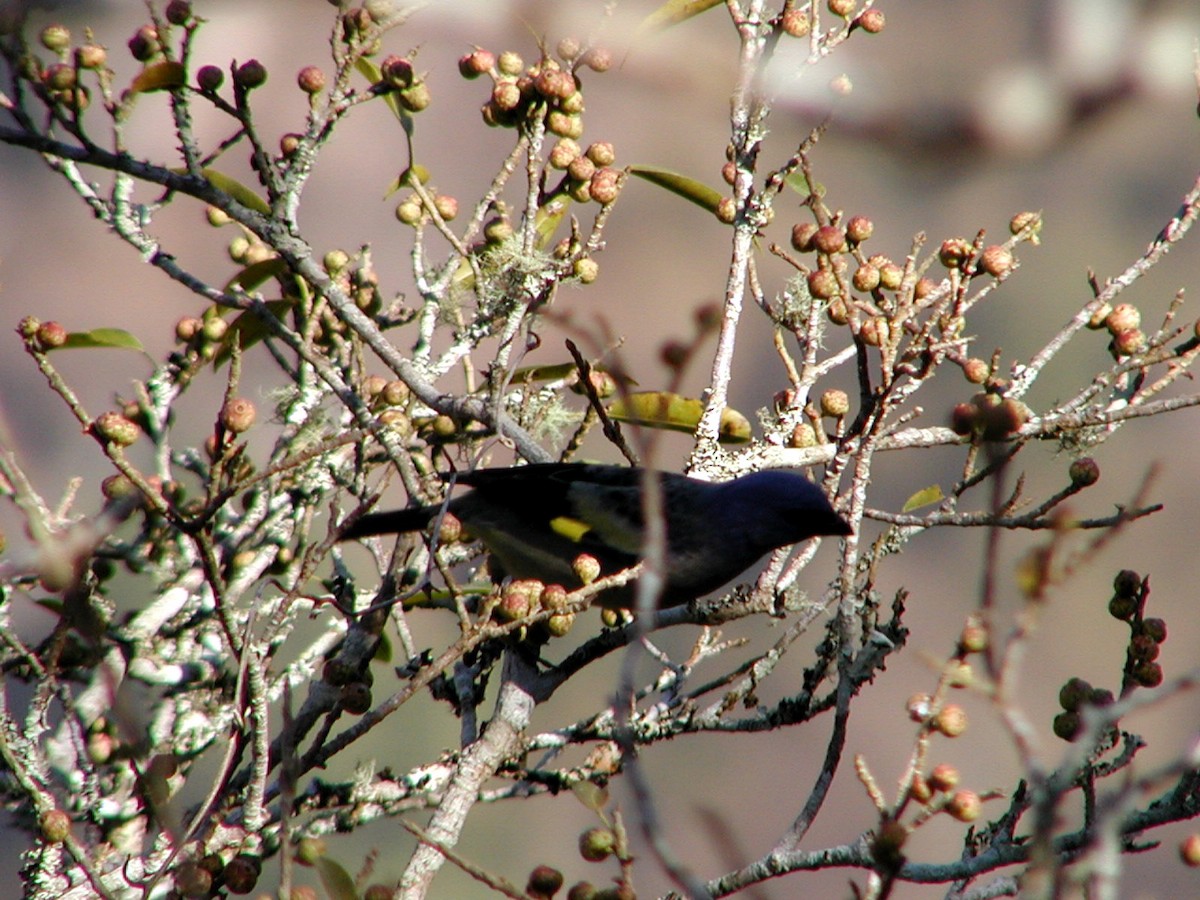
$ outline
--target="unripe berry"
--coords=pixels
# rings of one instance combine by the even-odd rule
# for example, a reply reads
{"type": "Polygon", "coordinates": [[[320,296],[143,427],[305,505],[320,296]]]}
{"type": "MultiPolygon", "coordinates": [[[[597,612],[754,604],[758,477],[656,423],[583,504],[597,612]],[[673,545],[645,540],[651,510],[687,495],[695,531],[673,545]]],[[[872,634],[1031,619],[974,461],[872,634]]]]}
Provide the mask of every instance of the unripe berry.
{"type": "Polygon", "coordinates": [[[1040,241],[1039,237],[1043,223],[1041,213],[1028,211],[1016,214],[1010,221],[1009,227],[1012,234],[1017,235],[1027,231],[1029,241],[1036,246],[1040,241]]]}
{"type": "Polygon", "coordinates": [[[533,579],[519,579],[508,582],[503,588],[500,600],[496,608],[496,617],[502,621],[512,622],[526,617],[537,608],[543,586],[541,582],[533,579]]]}
{"type": "Polygon", "coordinates": [[[489,243],[496,244],[501,243],[512,238],[514,230],[510,221],[503,217],[497,217],[490,220],[485,224],[484,231],[485,238],[489,243]]]}
{"type": "Polygon", "coordinates": [[[955,704],[948,704],[937,713],[932,723],[935,729],[944,735],[951,738],[959,736],[966,730],[968,722],[966,712],[962,707],[955,704]]]}
{"type": "Polygon", "coordinates": [[[80,68],[92,70],[103,68],[107,61],[107,53],[104,47],[96,44],[88,43],[77,48],[75,55],[76,61],[80,68]]]}
{"type": "Polygon", "coordinates": [[[589,554],[581,554],[572,561],[572,568],[576,576],[582,584],[587,585],[596,580],[601,575],[601,567],[599,561],[593,556],[589,554]]]}
{"type": "Polygon", "coordinates": [[[828,301],[839,294],[839,286],[837,278],[833,272],[827,269],[819,269],[810,273],[807,277],[807,283],[810,295],[815,298],[828,301]]]}
{"type": "Polygon", "coordinates": [[[1108,611],[1111,616],[1121,621],[1130,621],[1136,614],[1138,607],[1136,599],[1132,597],[1128,597],[1117,595],[1110,600],[1108,606],[1108,611]]]}
{"type": "Polygon", "coordinates": [[[1185,865],[1195,868],[1200,866],[1200,834],[1194,833],[1185,838],[1180,845],[1179,851],[1181,859],[1185,865]]]}
{"type": "Polygon", "coordinates": [[[612,54],[608,49],[600,47],[593,47],[584,52],[578,61],[583,65],[592,70],[598,73],[606,72],[612,66],[612,54]]]}
{"type": "Polygon", "coordinates": [[[61,347],[66,343],[68,334],[65,328],[59,323],[55,321],[43,322],[39,327],[35,336],[35,340],[40,349],[47,350],[61,347]]]}
{"type": "Polygon", "coordinates": [[[477,49],[471,53],[461,57],[458,64],[460,73],[464,78],[472,79],[492,71],[496,64],[496,58],[491,52],[481,49],[477,49]]]}
{"type": "Polygon", "coordinates": [[[922,693],[918,693],[911,696],[906,703],[906,710],[911,720],[919,723],[927,720],[932,710],[932,699],[929,694],[922,693]]]}
{"type": "Polygon", "coordinates": [[[793,248],[799,252],[811,252],[814,248],[814,239],[819,227],[814,223],[805,222],[795,225],[792,230],[791,237],[791,244],[793,248]]]}
{"type": "Polygon", "coordinates": [[[1060,689],[1058,700],[1063,710],[1071,712],[1078,711],[1085,703],[1089,702],[1093,688],[1085,679],[1077,677],[1071,677],[1060,689]]]}
{"type": "Polygon", "coordinates": [[[586,151],[587,157],[596,165],[601,167],[614,165],[615,159],[615,148],[611,142],[603,141],[591,143],[586,151]]]}
{"type": "Polygon", "coordinates": [[[39,817],[39,830],[43,839],[50,843],[60,843],[64,841],[70,836],[71,826],[70,816],[65,811],[58,809],[51,809],[42,813],[39,817]]]}
{"type": "Polygon", "coordinates": [[[967,381],[973,384],[981,384],[985,382],[989,376],[991,371],[990,364],[984,360],[977,358],[972,358],[967,360],[963,367],[964,375],[967,381]]]}
{"type": "Polygon", "coordinates": [[[958,821],[966,823],[973,822],[980,816],[982,809],[982,803],[977,793],[966,790],[959,790],[952,796],[946,808],[948,813],[958,821]]]}
{"type": "Polygon", "coordinates": [[[1120,597],[1136,598],[1141,590],[1142,580],[1139,574],[1132,570],[1122,570],[1115,576],[1113,586],[1115,594],[1120,597]]]}
{"type": "Polygon", "coordinates": [[[599,266],[597,262],[589,258],[582,258],[575,261],[572,268],[573,274],[582,284],[589,284],[594,282],[598,277],[599,266]]]}
{"type": "Polygon", "coordinates": [[[857,215],[850,218],[846,224],[846,237],[849,242],[857,245],[867,240],[872,236],[874,226],[872,220],[865,216],[857,215]]]}
{"type": "Polygon", "coordinates": [[[1083,725],[1081,715],[1075,711],[1064,711],[1055,716],[1052,723],[1052,728],[1054,735],[1065,741],[1072,742],[1076,740],[1082,732],[1083,725]]]}
{"type": "Polygon", "coordinates": [[[548,865],[539,865],[533,869],[529,876],[526,888],[527,893],[550,897],[562,888],[564,877],[560,871],[548,865]]]}
{"type": "Polygon", "coordinates": [[[191,3],[187,0],[171,0],[164,11],[164,15],[167,21],[174,25],[183,25],[187,23],[191,16],[191,3]]]}
{"type": "Polygon", "coordinates": [[[398,204],[395,211],[396,218],[404,224],[414,226],[418,224],[424,216],[425,212],[422,205],[416,197],[412,197],[405,200],[398,204]]]}
{"type": "Polygon", "coordinates": [[[871,34],[878,34],[885,28],[886,20],[883,11],[876,8],[870,8],[862,13],[856,20],[856,24],[865,32],[871,34]]]}
{"type": "Polygon", "coordinates": [[[1160,644],[1166,641],[1167,635],[1167,627],[1164,620],[1160,618],[1146,618],[1141,622],[1140,627],[1141,633],[1148,637],[1156,643],[1160,644]]]}
{"type": "Polygon", "coordinates": [[[824,391],[820,399],[820,404],[822,415],[832,417],[841,417],[847,414],[850,407],[849,398],[846,392],[838,389],[824,391]]]}
{"type": "Polygon", "coordinates": [[[396,88],[407,88],[413,84],[415,71],[411,60],[397,55],[388,55],[380,65],[380,73],[385,83],[396,88]]]}
{"type": "Polygon", "coordinates": [[[1104,320],[1104,324],[1111,334],[1115,336],[1123,332],[1139,330],[1141,320],[1140,313],[1136,306],[1128,303],[1121,303],[1112,308],[1104,320]]]}
{"type": "Polygon", "coordinates": [[[980,258],[980,265],[984,272],[996,278],[1004,277],[1012,271],[1014,264],[1014,259],[1011,252],[1006,248],[1000,245],[991,245],[984,249],[980,258]]]}
{"type": "Polygon", "coordinates": [[[813,244],[818,252],[830,255],[841,252],[846,246],[846,234],[842,229],[835,226],[823,226],[818,228],[813,238],[813,244]]]}
{"type": "Polygon", "coordinates": [[[219,341],[224,337],[228,330],[229,324],[226,320],[218,316],[214,316],[203,320],[201,328],[203,337],[208,341],[214,342],[219,341]]]}
{"type": "Polygon", "coordinates": [[[506,75],[515,76],[521,74],[524,68],[523,60],[520,55],[512,51],[504,51],[499,56],[497,60],[497,67],[500,73],[506,75]]]}
{"type": "Polygon", "coordinates": [[[929,774],[928,779],[929,787],[938,792],[949,792],[957,787],[961,779],[960,773],[955,766],[947,763],[938,764],[929,774]]]}
{"type": "Polygon", "coordinates": [[[554,614],[546,620],[546,624],[547,630],[552,637],[564,637],[570,630],[574,622],[576,617],[574,613],[554,614]]]}
{"type": "Polygon", "coordinates": [[[955,238],[944,241],[939,250],[939,261],[948,269],[960,268],[969,256],[971,252],[971,243],[961,238],[955,238]]]}
{"type": "Polygon", "coordinates": [[[431,94],[425,81],[417,81],[407,88],[400,91],[398,97],[400,104],[408,111],[414,113],[419,112],[427,108],[431,102],[431,94]]]}
{"type": "Polygon", "coordinates": [[[323,266],[328,274],[335,275],[345,270],[350,262],[350,257],[344,250],[338,249],[334,249],[327,252],[323,259],[323,266]]]}
{"type": "Polygon", "coordinates": [[[548,161],[551,167],[561,170],[565,170],[582,155],[582,151],[579,145],[575,140],[566,138],[558,140],[548,155],[548,161]]]}
{"type": "Polygon", "coordinates": [[[48,88],[55,91],[62,91],[73,87],[76,83],[76,73],[73,66],[63,63],[57,63],[48,67],[43,74],[42,79],[43,84],[48,88]]]}
{"type": "Polygon", "coordinates": [[[434,199],[434,206],[443,220],[449,222],[458,216],[458,202],[456,198],[448,195],[437,195],[434,199]]]}
{"type": "Polygon", "coordinates": [[[515,110],[521,102],[521,91],[514,81],[498,81],[493,88],[490,102],[498,109],[505,112],[515,110]]]}
{"type": "Polygon", "coordinates": [[[210,92],[214,92],[220,88],[224,79],[224,73],[221,68],[213,65],[204,65],[197,71],[196,76],[197,85],[201,91],[210,92]]]}
{"type": "Polygon", "coordinates": [[[140,430],[134,422],[119,413],[113,412],[106,412],[97,417],[93,425],[96,435],[115,446],[124,447],[132,445],[138,438],[140,430]]]}
{"type": "Polygon", "coordinates": [[[600,862],[608,858],[616,850],[616,838],[614,833],[611,829],[604,827],[594,827],[584,832],[579,838],[579,847],[582,858],[590,862],[600,862]]]}
{"type": "Polygon", "coordinates": [[[1098,464],[1090,457],[1083,457],[1072,462],[1069,468],[1069,477],[1073,485],[1077,487],[1086,487],[1095,483],[1100,476],[1100,470],[1098,464]]]}
{"type": "Polygon", "coordinates": [[[70,45],[71,36],[68,28],[61,24],[56,23],[44,27],[39,34],[39,40],[45,48],[53,52],[58,53],[66,50],[70,45]]]}
{"type": "Polygon", "coordinates": [[[1140,686],[1148,688],[1153,688],[1162,684],[1164,677],[1163,669],[1158,663],[1150,661],[1144,661],[1137,664],[1131,673],[1134,681],[1140,686]]]}
{"type": "Polygon", "coordinates": [[[804,37],[810,33],[811,25],[807,13],[801,10],[793,8],[785,11],[780,21],[780,26],[783,32],[793,37],[804,37]]]}
{"type": "Polygon", "coordinates": [[[321,92],[326,87],[326,79],[322,70],[316,66],[306,66],[300,70],[297,76],[297,83],[301,90],[311,95],[321,92]]]}
{"type": "Polygon", "coordinates": [[[591,198],[602,205],[607,205],[614,202],[620,192],[620,173],[616,170],[608,167],[599,169],[591,176],[589,190],[591,198]]]}
{"type": "Polygon", "coordinates": [[[852,277],[851,282],[854,288],[859,291],[864,293],[868,293],[876,289],[880,283],[880,274],[879,269],[869,263],[861,266],[857,269],[852,277]]]}
{"type": "Polygon", "coordinates": [[[893,262],[889,262],[879,266],[880,280],[880,284],[884,289],[891,290],[898,290],[903,284],[904,271],[903,267],[893,262]]]}
{"type": "Polygon", "coordinates": [[[890,324],[884,316],[875,316],[864,321],[861,326],[860,333],[862,339],[867,345],[878,347],[883,345],[888,339],[890,335],[890,324]]]}
{"type": "Polygon", "coordinates": [[[370,710],[372,703],[372,695],[370,686],[364,681],[352,681],[341,688],[340,701],[342,709],[353,715],[362,715],[370,710]]]}
{"type": "Polygon", "coordinates": [[[581,182],[590,180],[597,170],[595,164],[586,156],[580,155],[575,158],[567,167],[568,174],[573,180],[581,182]]]}
{"type": "Polygon", "coordinates": [[[256,411],[253,403],[248,399],[236,397],[227,401],[223,406],[219,415],[219,421],[226,430],[234,434],[243,433],[253,426],[256,416],[256,411]]]}
{"type": "Polygon", "coordinates": [[[144,62],[152,58],[159,51],[158,35],[153,25],[143,25],[129,41],[127,45],[133,58],[140,62],[144,62]]]}
{"type": "Polygon", "coordinates": [[[827,6],[832,13],[843,18],[849,18],[854,12],[856,5],[855,0],[827,0],[827,6]]]}
{"type": "Polygon", "coordinates": [[[986,649],[989,643],[987,630],[976,617],[972,617],[964,627],[960,635],[959,646],[964,653],[979,653],[986,649]]]}
{"type": "Polygon", "coordinates": [[[800,449],[816,446],[818,442],[814,429],[809,423],[797,423],[789,437],[789,447],[800,449]]]}
{"type": "Polygon", "coordinates": [[[237,67],[233,75],[235,84],[244,90],[250,90],[260,87],[267,79],[267,71],[264,65],[256,59],[252,59],[237,67]]]}
{"type": "Polygon", "coordinates": [[[243,854],[230,860],[225,866],[221,874],[226,889],[232,894],[249,894],[254,888],[261,872],[261,864],[256,858],[243,854]]]}

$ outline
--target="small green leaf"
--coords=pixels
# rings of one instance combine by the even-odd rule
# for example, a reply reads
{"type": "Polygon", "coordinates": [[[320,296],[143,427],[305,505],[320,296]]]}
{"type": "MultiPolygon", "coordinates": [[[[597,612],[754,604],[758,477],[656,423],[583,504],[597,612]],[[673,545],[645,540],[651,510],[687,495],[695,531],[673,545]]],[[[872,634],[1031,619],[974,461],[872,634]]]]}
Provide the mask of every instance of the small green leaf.
{"type": "Polygon", "coordinates": [[[569,205],[569,198],[560,197],[553,200],[538,209],[535,218],[535,229],[538,235],[537,249],[544,249],[550,244],[559,225],[566,215],[569,205]]]}
{"type": "Polygon", "coordinates": [[[795,193],[806,199],[810,196],[823,197],[826,189],[822,183],[816,181],[811,187],[803,173],[795,169],[784,178],[785,185],[795,193]]]}
{"type": "Polygon", "coordinates": [[[136,337],[130,333],[121,329],[111,328],[98,328],[85,332],[74,332],[69,334],[61,348],[112,348],[144,351],[144,347],[136,337]]]}
{"type": "Polygon", "coordinates": [[[579,781],[572,785],[572,791],[584,806],[595,812],[600,812],[607,805],[609,797],[607,790],[589,781],[579,781]]]}
{"type": "MultiPolygon", "coordinates": [[[[205,168],[201,170],[202,176],[214,187],[222,191],[244,206],[265,215],[270,215],[270,206],[256,193],[236,180],[220,172],[210,168],[205,168]]],[[[187,169],[174,167],[171,171],[177,174],[187,174],[187,169]]]]}
{"type": "Polygon", "coordinates": [[[332,900],[358,900],[358,894],[354,880],[344,868],[326,856],[320,856],[313,863],[327,895],[332,900]]]}
{"type": "MultiPolygon", "coordinates": [[[[406,133],[411,136],[413,128],[413,116],[399,103],[398,92],[394,90],[390,90],[382,95],[385,102],[401,123],[406,133]]],[[[355,68],[373,85],[378,84],[384,79],[380,67],[371,60],[365,57],[359,57],[355,64],[355,68]]]]}
{"type": "Polygon", "coordinates": [[[939,502],[945,497],[939,485],[935,484],[918,491],[911,496],[905,503],[901,511],[907,513],[913,510],[939,502]]]}
{"type": "Polygon", "coordinates": [[[421,185],[427,184],[430,178],[430,172],[426,167],[420,164],[414,164],[407,168],[389,184],[384,194],[385,200],[403,187],[407,186],[411,177],[415,176],[421,185]]]}
{"type": "Polygon", "coordinates": [[[679,23],[702,13],[720,4],[722,0],[668,0],[643,19],[638,28],[638,33],[666,28],[679,23]]]}
{"type": "Polygon", "coordinates": [[[380,640],[372,660],[374,662],[385,664],[391,663],[394,658],[392,644],[386,633],[380,634],[380,640]]]}
{"type": "MultiPolygon", "coordinates": [[[[609,415],[616,420],[648,427],[692,433],[697,426],[704,411],[704,404],[700,399],[683,397],[670,392],[646,391],[633,393],[612,403],[608,409],[609,415]]],[[[751,428],[746,416],[727,406],[722,412],[719,439],[722,443],[744,443],[751,439],[751,428]]]]}
{"type": "Polygon", "coordinates": [[[285,261],[277,257],[257,262],[245,267],[232,277],[226,284],[224,290],[228,292],[236,287],[249,293],[271,278],[287,270],[285,261]]]}
{"type": "Polygon", "coordinates": [[[161,90],[172,90],[183,86],[186,82],[186,69],[181,63],[174,61],[164,61],[146,67],[136,76],[131,84],[130,89],[133,93],[146,93],[161,90]]]}
{"type": "MultiPolygon", "coordinates": [[[[230,357],[232,345],[236,341],[242,349],[246,349],[263,339],[270,331],[260,317],[251,311],[244,311],[233,320],[222,338],[220,347],[213,359],[214,368],[218,367],[230,357]]],[[[294,300],[267,301],[266,305],[276,317],[281,317],[295,304],[294,300]]]]}
{"type": "Polygon", "coordinates": [[[627,167],[628,172],[665,189],[693,203],[710,212],[715,212],[722,198],[722,194],[714,189],[694,179],[663,168],[648,166],[635,165],[627,167]]]}

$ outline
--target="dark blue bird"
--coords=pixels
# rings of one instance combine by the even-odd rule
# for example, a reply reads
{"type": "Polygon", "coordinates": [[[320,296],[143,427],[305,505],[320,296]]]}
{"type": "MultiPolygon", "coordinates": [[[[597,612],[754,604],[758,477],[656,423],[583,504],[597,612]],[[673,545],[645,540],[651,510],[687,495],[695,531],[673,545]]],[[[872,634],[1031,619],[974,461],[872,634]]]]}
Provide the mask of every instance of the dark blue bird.
{"type": "MultiPolygon", "coordinates": [[[[493,558],[493,577],[531,578],[573,589],[581,584],[571,564],[582,553],[596,557],[605,576],[626,569],[639,561],[643,539],[642,469],[607,465],[553,463],[481,470],[457,475],[456,483],[473,488],[471,492],[451,499],[445,508],[488,548],[493,558]]],[[[851,534],[850,525],[835,512],[822,490],[800,474],[770,469],[719,483],[700,481],[676,473],[654,472],[661,480],[667,534],[666,581],[660,604],[664,607],[685,603],[726,584],[771,550],[817,536],[851,534]]],[[[366,515],[344,532],[342,539],[424,530],[444,507],[434,505],[366,515]]],[[[605,592],[598,601],[608,607],[631,607],[635,601],[633,584],[605,592]]]]}

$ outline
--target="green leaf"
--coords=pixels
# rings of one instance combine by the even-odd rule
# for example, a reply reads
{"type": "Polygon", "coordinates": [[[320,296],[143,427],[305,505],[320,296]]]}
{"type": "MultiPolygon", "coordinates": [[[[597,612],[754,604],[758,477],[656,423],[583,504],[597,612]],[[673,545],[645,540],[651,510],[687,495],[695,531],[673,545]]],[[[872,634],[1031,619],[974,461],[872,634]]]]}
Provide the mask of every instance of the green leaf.
{"type": "Polygon", "coordinates": [[[666,28],[684,21],[721,4],[721,0],[668,0],[646,17],[638,26],[638,33],[666,28]]]}
{"type": "Polygon", "coordinates": [[[919,508],[939,502],[945,497],[939,485],[934,484],[916,492],[906,501],[901,511],[906,513],[919,508]]]}
{"type": "Polygon", "coordinates": [[[609,797],[607,790],[589,781],[580,781],[572,785],[571,790],[584,806],[595,812],[600,812],[607,805],[609,797]]]}
{"type": "Polygon", "coordinates": [[[569,198],[560,197],[553,200],[538,209],[535,216],[535,227],[538,237],[537,245],[538,249],[544,249],[550,244],[559,225],[565,217],[569,206],[569,198]]]}
{"type": "MultiPolygon", "coordinates": [[[[213,359],[214,368],[218,367],[229,358],[233,343],[237,341],[242,349],[246,349],[263,339],[270,332],[267,326],[260,317],[251,311],[244,311],[233,320],[221,340],[221,345],[213,359]]],[[[266,305],[276,317],[280,318],[295,304],[294,300],[267,301],[266,305]]]]}
{"type": "MultiPolygon", "coordinates": [[[[700,399],[683,397],[670,392],[646,391],[633,393],[612,403],[608,409],[609,415],[616,420],[648,427],[692,433],[698,425],[705,405],[700,399]]],[[[751,428],[746,416],[727,406],[722,413],[718,439],[723,443],[744,443],[751,439],[751,428]]]]}
{"type": "MultiPolygon", "coordinates": [[[[220,172],[210,168],[201,169],[202,176],[214,187],[225,193],[244,206],[265,215],[270,215],[270,208],[266,201],[253,191],[236,180],[220,172]]],[[[170,170],[177,174],[187,174],[187,170],[183,168],[174,168],[170,170]]]]}
{"type": "Polygon", "coordinates": [[[427,184],[430,178],[430,172],[426,167],[420,164],[413,164],[407,168],[389,184],[384,194],[384,200],[391,196],[403,187],[408,186],[410,177],[415,176],[421,185],[427,184]]]}
{"type": "Polygon", "coordinates": [[[121,329],[111,328],[98,328],[85,332],[74,332],[69,334],[61,348],[112,348],[144,351],[144,347],[138,339],[130,333],[121,329]]]}
{"type": "MultiPolygon", "coordinates": [[[[399,103],[398,92],[394,90],[390,90],[382,95],[385,102],[401,123],[406,133],[411,136],[413,128],[413,116],[399,103]]],[[[383,79],[382,71],[378,65],[366,57],[359,57],[355,64],[355,68],[373,85],[380,83],[383,79]]]]}
{"type": "Polygon", "coordinates": [[[249,293],[271,278],[286,271],[287,267],[285,261],[277,257],[257,262],[245,267],[231,278],[226,284],[224,290],[228,292],[236,287],[249,293]]]}
{"type": "Polygon", "coordinates": [[[314,861],[313,865],[316,870],[328,897],[332,900],[358,900],[358,894],[354,880],[342,866],[325,856],[321,856],[314,861]]]}
{"type": "Polygon", "coordinates": [[[132,93],[146,93],[161,90],[172,90],[183,86],[186,82],[186,69],[181,63],[174,61],[164,61],[146,67],[134,79],[130,87],[132,93]]]}
{"type": "Polygon", "coordinates": [[[394,657],[392,644],[386,633],[380,635],[379,643],[372,659],[373,662],[377,662],[383,664],[391,663],[394,657]]]}
{"type": "Polygon", "coordinates": [[[650,166],[635,165],[627,167],[628,172],[665,189],[693,203],[710,212],[715,212],[722,198],[722,194],[714,189],[694,179],[666,169],[650,166]]]}

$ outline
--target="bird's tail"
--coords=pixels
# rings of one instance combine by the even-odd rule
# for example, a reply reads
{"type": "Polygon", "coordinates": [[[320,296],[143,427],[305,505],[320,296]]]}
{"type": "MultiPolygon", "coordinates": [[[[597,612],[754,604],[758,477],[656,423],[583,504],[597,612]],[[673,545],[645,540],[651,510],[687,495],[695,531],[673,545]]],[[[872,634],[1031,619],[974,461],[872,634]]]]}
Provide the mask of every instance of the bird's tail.
{"type": "Polygon", "coordinates": [[[422,531],[440,510],[441,506],[420,506],[398,510],[364,515],[340,535],[341,540],[349,540],[376,535],[422,531]]]}

